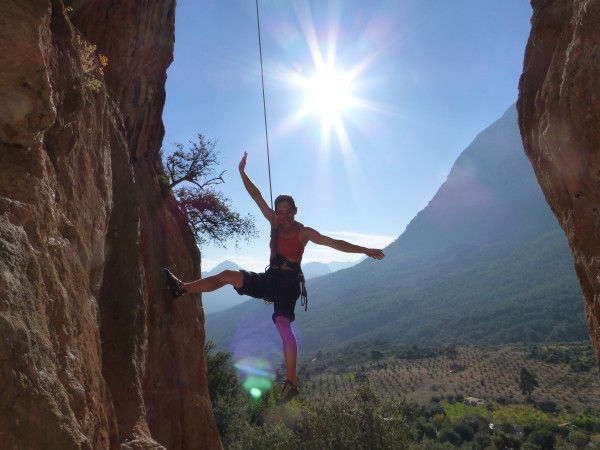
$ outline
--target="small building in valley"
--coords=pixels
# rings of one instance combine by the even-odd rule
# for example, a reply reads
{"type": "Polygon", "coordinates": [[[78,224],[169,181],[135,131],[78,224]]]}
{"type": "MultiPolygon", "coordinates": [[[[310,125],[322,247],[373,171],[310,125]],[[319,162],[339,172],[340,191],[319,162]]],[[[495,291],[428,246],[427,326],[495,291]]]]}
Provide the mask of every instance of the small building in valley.
{"type": "Polygon", "coordinates": [[[485,400],[473,397],[466,397],[463,402],[463,404],[470,406],[482,406],[486,404],[485,400]]]}

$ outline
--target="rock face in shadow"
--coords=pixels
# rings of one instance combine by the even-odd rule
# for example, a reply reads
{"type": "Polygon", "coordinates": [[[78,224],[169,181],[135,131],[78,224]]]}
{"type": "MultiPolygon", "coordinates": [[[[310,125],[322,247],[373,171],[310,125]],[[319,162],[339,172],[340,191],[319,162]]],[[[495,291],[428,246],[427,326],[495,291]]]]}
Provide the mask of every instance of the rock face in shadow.
{"type": "Polygon", "coordinates": [[[547,200],[565,233],[574,257],[575,269],[583,289],[586,319],[598,361],[600,361],[600,102],[600,60],[598,53],[600,46],[600,0],[533,0],[532,29],[526,49],[523,74],[520,81],[518,106],[520,127],[525,149],[547,200]]]}
{"type": "Polygon", "coordinates": [[[0,440],[2,448],[97,449],[221,448],[207,389],[203,314],[199,303],[188,297],[174,303],[166,292],[161,267],[168,266],[188,279],[199,272],[200,255],[171,195],[161,188],[162,165],[159,154],[164,132],[161,118],[165,97],[166,70],[173,58],[175,0],[94,0],[84,1],[36,0],[0,2],[0,277],[0,440]],[[107,56],[108,64],[100,71],[99,56],[107,56]]]}

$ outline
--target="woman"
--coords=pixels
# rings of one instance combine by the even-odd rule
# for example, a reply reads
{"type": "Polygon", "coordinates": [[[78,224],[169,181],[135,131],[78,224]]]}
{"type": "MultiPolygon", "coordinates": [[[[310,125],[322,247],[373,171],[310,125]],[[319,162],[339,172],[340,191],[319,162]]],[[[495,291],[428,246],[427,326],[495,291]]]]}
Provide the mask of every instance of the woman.
{"type": "Polygon", "coordinates": [[[287,373],[287,379],[279,396],[279,402],[286,402],[299,394],[296,371],[297,353],[297,345],[295,336],[290,325],[295,319],[294,309],[298,298],[303,294],[303,300],[306,300],[306,292],[303,288],[303,276],[300,266],[305,246],[309,242],[330,247],[343,252],[364,254],[375,259],[383,259],[383,250],[366,248],[323,235],[310,227],[306,227],[295,220],[297,209],[293,198],[288,195],[280,195],[275,200],[275,212],[271,209],[256,186],[252,182],[245,172],[247,154],[245,151],[238,168],[246,189],[272,227],[271,245],[271,262],[265,273],[226,270],[213,276],[187,283],[183,283],[176,278],[166,269],[167,284],[175,297],[188,293],[210,292],[227,285],[232,285],[239,294],[264,299],[275,304],[272,319],[281,337],[287,373]]]}

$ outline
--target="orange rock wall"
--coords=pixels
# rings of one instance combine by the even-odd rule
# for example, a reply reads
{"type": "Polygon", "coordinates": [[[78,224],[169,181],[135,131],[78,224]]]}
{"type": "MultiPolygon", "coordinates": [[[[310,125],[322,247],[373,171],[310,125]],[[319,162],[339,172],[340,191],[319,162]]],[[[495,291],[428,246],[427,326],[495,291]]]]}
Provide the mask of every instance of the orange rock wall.
{"type": "Polygon", "coordinates": [[[586,319],[598,361],[600,361],[600,56],[600,0],[533,0],[532,29],[526,49],[523,73],[520,82],[518,103],[519,123],[525,149],[547,200],[565,233],[574,256],[575,268],[583,290],[586,319]]]}
{"type": "Polygon", "coordinates": [[[161,268],[167,265],[188,278],[199,272],[199,255],[192,236],[168,193],[162,192],[157,179],[163,171],[159,155],[164,131],[161,118],[165,97],[166,70],[173,58],[175,0],[129,0],[111,1],[7,0],[0,2],[0,288],[0,441],[2,448],[37,449],[136,449],[221,448],[207,390],[203,316],[200,305],[189,298],[173,304],[164,288],[161,268]],[[108,56],[108,64],[101,75],[97,56],[108,56]]]}

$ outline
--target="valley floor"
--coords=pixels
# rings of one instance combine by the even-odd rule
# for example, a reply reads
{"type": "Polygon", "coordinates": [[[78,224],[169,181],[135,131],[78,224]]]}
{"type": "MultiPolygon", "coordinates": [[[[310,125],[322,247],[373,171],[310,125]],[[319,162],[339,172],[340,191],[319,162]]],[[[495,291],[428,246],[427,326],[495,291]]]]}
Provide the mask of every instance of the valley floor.
{"type": "Polygon", "coordinates": [[[532,346],[474,347],[456,347],[451,358],[446,355],[417,359],[400,359],[394,355],[394,348],[385,344],[364,349],[362,358],[356,351],[347,359],[343,357],[343,351],[314,356],[301,364],[300,374],[303,395],[308,398],[312,396],[331,398],[353,391],[361,381],[368,379],[384,397],[404,397],[425,404],[433,400],[463,401],[469,397],[500,404],[524,403],[528,397],[521,392],[519,385],[520,369],[525,368],[534,375],[538,383],[532,394],[532,399],[538,404],[545,404],[551,408],[569,411],[600,410],[600,384],[595,364],[588,364],[588,370],[581,369],[576,361],[562,362],[551,356],[570,354],[576,358],[589,359],[589,344],[559,344],[532,350],[532,346]]]}

